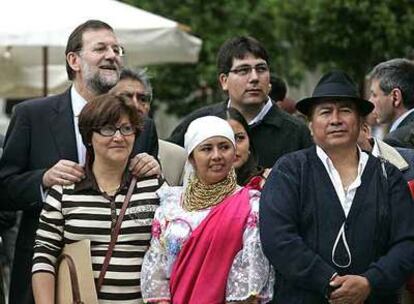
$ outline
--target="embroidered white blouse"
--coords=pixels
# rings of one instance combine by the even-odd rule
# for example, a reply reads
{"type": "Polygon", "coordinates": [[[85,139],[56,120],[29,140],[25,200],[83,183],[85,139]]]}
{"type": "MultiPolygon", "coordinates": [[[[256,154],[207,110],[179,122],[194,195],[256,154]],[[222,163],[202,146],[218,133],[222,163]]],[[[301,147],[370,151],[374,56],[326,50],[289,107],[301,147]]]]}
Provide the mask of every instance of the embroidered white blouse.
{"type": "MultiPolygon", "coordinates": [[[[141,285],[144,302],[157,302],[163,300],[170,300],[169,281],[173,265],[183,244],[188,238],[193,230],[204,220],[211,210],[211,208],[190,212],[183,209],[181,205],[183,187],[174,187],[164,186],[156,192],[160,198],[160,206],[157,210],[153,221],[151,245],[144,258],[141,273],[141,285]]],[[[241,301],[253,296],[260,298],[260,303],[267,303],[273,297],[274,272],[267,259],[263,254],[259,236],[258,221],[258,212],[260,192],[256,190],[249,190],[251,210],[243,235],[243,248],[235,257],[228,276],[226,291],[226,301],[241,301]]]]}

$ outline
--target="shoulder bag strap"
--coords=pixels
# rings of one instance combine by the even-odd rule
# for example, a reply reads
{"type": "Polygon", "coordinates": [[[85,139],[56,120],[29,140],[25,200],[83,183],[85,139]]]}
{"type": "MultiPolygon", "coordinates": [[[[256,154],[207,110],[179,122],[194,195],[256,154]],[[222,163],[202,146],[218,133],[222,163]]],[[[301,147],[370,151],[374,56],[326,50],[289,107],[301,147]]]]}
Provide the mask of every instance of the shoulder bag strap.
{"type": "Polygon", "coordinates": [[[61,266],[62,261],[66,261],[68,267],[71,285],[72,293],[73,304],[84,304],[84,302],[82,302],[80,293],[79,282],[78,278],[75,264],[71,256],[66,254],[61,254],[58,259],[57,262],[57,273],[59,273],[59,269],[61,266]]]}
{"type": "Polygon", "coordinates": [[[102,286],[105,275],[109,265],[110,259],[111,259],[114,247],[117,241],[123,219],[129,202],[131,198],[132,194],[137,182],[137,178],[134,176],[132,179],[128,189],[127,195],[126,195],[119,215],[114,229],[111,235],[111,240],[109,245],[108,250],[103,263],[96,287],[98,294],[102,286]]]}

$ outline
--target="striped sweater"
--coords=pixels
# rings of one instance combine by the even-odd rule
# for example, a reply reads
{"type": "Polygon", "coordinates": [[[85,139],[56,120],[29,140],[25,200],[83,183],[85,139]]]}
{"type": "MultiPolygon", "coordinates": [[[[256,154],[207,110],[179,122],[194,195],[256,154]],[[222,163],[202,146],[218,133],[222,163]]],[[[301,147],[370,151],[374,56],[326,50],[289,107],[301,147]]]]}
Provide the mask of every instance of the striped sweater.
{"type": "MultiPolygon", "coordinates": [[[[68,186],[55,186],[50,189],[41,214],[35,242],[32,273],[41,272],[55,273],[55,262],[65,244],[69,244],[84,239],[91,239],[91,255],[95,280],[99,277],[102,264],[110,242],[110,235],[115,222],[114,210],[118,216],[128,188],[126,184],[114,197],[109,197],[99,191],[92,176],[92,181],[75,184],[68,186]]],[[[158,178],[149,178],[138,181],[125,214],[120,233],[99,296],[99,303],[142,303],[141,296],[140,275],[142,260],[151,240],[151,226],[155,211],[159,204],[159,200],[155,192],[160,186],[161,182],[158,178]]]]}

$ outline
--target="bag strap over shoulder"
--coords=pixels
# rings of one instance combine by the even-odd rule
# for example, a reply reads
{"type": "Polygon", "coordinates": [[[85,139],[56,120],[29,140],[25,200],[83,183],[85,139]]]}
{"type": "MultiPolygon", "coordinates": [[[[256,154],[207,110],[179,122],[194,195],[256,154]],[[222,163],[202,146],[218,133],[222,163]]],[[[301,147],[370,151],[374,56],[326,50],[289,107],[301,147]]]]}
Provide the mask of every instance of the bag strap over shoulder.
{"type": "Polygon", "coordinates": [[[137,177],[133,176],[126,195],[119,215],[114,229],[111,235],[111,240],[109,245],[108,250],[103,263],[96,287],[97,292],[99,293],[103,283],[104,278],[110,262],[112,256],[113,250],[117,241],[124,215],[125,215],[127,207],[131,198],[132,194],[137,182],[137,177]]]}
{"type": "Polygon", "coordinates": [[[79,286],[79,282],[76,269],[75,264],[71,256],[66,254],[61,254],[58,259],[57,262],[58,267],[61,267],[61,262],[66,261],[69,271],[69,273],[71,285],[73,304],[84,304],[84,303],[81,299],[80,291],[79,286]]]}

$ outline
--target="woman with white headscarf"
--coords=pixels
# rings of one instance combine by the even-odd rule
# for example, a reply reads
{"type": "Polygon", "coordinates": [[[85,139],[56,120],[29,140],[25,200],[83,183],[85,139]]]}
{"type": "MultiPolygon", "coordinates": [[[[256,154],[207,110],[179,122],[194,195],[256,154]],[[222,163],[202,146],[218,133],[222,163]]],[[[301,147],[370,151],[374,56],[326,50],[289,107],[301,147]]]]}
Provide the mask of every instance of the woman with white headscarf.
{"type": "Polygon", "coordinates": [[[157,192],[160,198],[160,206],[157,210],[153,224],[151,246],[144,259],[141,275],[141,284],[144,300],[149,303],[200,304],[240,301],[247,303],[265,303],[272,298],[273,274],[271,268],[261,249],[258,227],[258,205],[260,193],[253,185],[242,187],[237,186],[233,164],[235,157],[235,142],[233,130],[226,121],[217,117],[207,116],[195,120],[189,125],[185,138],[185,146],[191,173],[184,187],[163,187],[157,192]]]}

